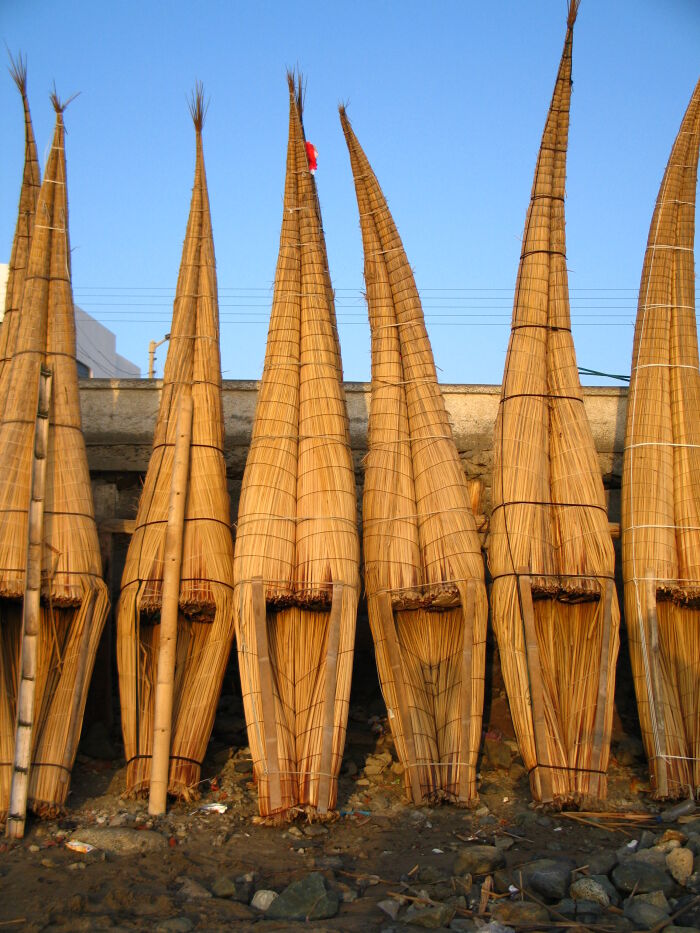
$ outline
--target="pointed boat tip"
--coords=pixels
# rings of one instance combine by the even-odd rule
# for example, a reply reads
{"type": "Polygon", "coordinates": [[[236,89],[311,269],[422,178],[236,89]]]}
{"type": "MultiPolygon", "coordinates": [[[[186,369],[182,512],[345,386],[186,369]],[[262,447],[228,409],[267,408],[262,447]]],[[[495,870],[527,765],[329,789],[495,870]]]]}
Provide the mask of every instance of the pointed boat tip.
{"type": "Polygon", "coordinates": [[[343,101],[338,104],[338,110],[341,122],[345,126],[349,126],[350,124],[349,118],[347,113],[347,109],[349,105],[349,101],[343,101]]]}
{"type": "Polygon", "coordinates": [[[24,57],[20,51],[15,59],[6,44],[6,49],[10,64],[8,69],[23,98],[26,98],[27,88],[27,59],[25,54],[24,57]]]}
{"type": "Polygon", "coordinates": [[[293,99],[298,111],[300,119],[302,117],[305,95],[306,83],[301,72],[297,66],[294,68],[287,68],[287,80],[291,99],[293,99]]]}
{"type": "Polygon", "coordinates": [[[197,135],[201,134],[208,110],[210,101],[208,98],[205,102],[204,94],[203,81],[197,80],[192,91],[188,102],[188,106],[195,128],[197,135]]]}
{"type": "Polygon", "coordinates": [[[568,0],[567,7],[568,5],[567,16],[567,24],[568,30],[572,28],[576,20],[581,1],[582,0],[568,0]]]}
{"type": "Polygon", "coordinates": [[[71,102],[79,96],[81,92],[76,92],[64,101],[61,101],[57,93],[55,82],[50,97],[51,102],[57,115],[62,115],[71,102]]]}

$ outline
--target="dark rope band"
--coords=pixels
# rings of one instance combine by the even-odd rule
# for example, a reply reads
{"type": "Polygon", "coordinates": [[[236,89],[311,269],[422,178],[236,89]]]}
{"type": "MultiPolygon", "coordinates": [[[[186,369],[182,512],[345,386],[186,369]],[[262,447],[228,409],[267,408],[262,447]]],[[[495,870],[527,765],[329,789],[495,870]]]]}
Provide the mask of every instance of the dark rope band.
{"type": "Polygon", "coordinates": [[[570,772],[579,772],[585,774],[595,774],[605,776],[608,772],[598,769],[593,769],[589,768],[565,766],[561,765],[542,764],[538,763],[528,770],[528,776],[532,774],[532,772],[539,768],[544,768],[550,770],[558,770],[570,772]]]}
{"type": "Polygon", "coordinates": [[[515,393],[515,394],[504,396],[500,399],[499,404],[502,404],[503,402],[519,398],[539,398],[549,400],[568,400],[573,401],[582,402],[584,398],[564,395],[555,395],[548,393],[515,393]]]}
{"type": "Polygon", "coordinates": [[[511,327],[511,331],[527,328],[543,329],[555,332],[559,331],[568,333],[572,333],[571,327],[566,327],[548,324],[526,323],[519,324],[513,324],[511,327]]]}
{"type": "Polygon", "coordinates": [[[553,507],[575,507],[595,509],[602,511],[607,515],[607,507],[595,504],[567,502],[551,502],[531,500],[510,500],[510,501],[499,503],[492,508],[492,514],[499,509],[514,505],[527,505],[553,507]]]}
{"type": "MultiPolygon", "coordinates": [[[[203,762],[184,756],[170,754],[168,759],[171,761],[183,761],[194,765],[201,768],[203,762]]],[[[137,760],[151,760],[153,756],[144,754],[137,754],[128,759],[126,763],[128,765],[137,760]]]]}

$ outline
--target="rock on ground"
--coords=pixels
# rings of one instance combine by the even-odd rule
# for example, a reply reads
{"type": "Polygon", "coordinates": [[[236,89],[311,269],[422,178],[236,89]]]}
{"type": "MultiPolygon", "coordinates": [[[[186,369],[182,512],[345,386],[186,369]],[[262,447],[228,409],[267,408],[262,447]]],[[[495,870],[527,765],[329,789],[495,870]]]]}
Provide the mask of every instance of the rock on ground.
{"type": "Polygon", "coordinates": [[[326,890],[323,874],[314,872],[290,884],[271,904],[266,912],[266,917],[271,919],[312,921],[330,918],[337,914],[339,907],[339,900],[336,893],[326,890]]]}
{"type": "Polygon", "coordinates": [[[87,843],[111,854],[124,855],[139,852],[151,852],[165,849],[167,845],[166,839],[161,834],[151,830],[140,830],[124,827],[102,827],[97,826],[79,828],[71,835],[71,840],[87,843]]]}
{"type": "Polygon", "coordinates": [[[502,850],[494,846],[484,845],[475,845],[459,850],[453,864],[453,874],[459,876],[468,874],[477,875],[488,874],[505,865],[505,859],[502,850]]]}

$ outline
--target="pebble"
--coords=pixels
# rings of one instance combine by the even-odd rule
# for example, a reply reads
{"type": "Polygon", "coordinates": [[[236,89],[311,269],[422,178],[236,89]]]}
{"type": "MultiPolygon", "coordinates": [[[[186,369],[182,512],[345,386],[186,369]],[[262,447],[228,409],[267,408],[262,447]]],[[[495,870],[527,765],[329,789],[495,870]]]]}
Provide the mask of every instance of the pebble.
{"type": "Polygon", "coordinates": [[[149,830],[139,830],[122,827],[80,827],[72,834],[71,839],[87,843],[109,853],[121,855],[135,852],[156,851],[163,849],[167,846],[167,840],[159,833],[149,830]]]}
{"type": "Polygon", "coordinates": [[[636,895],[640,902],[642,902],[650,904],[664,910],[668,913],[670,912],[670,908],[669,903],[662,891],[655,891],[636,895]]]}
{"type": "Polygon", "coordinates": [[[549,919],[549,913],[543,906],[527,901],[513,901],[503,900],[494,904],[491,910],[491,916],[498,921],[507,925],[519,926],[523,924],[538,923],[547,923],[549,919]]]}
{"type": "Polygon", "coordinates": [[[459,876],[469,873],[473,875],[481,875],[491,873],[505,864],[505,860],[502,850],[494,846],[482,845],[474,845],[459,850],[453,864],[453,874],[459,876]]]}
{"type": "Polygon", "coordinates": [[[649,848],[655,845],[657,841],[657,836],[653,833],[646,829],[642,831],[638,844],[638,850],[641,850],[649,848]]]}
{"type": "Polygon", "coordinates": [[[401,902],[397,899],[389,898],[378,902],[376,906],[384,913],[389,916],[392,920],[396,920],[401,907],[401,902]]]}
{"type": "Polygon", "coordinates": [[[483,744],[484,754],[486,758],[493,767],[498,769],[507,770],[510,768],[512,756],[510,748],[503,742],[499,740],[486,737],[483,744]]]}
{"type": "MultiPolygon", "coordinates": [[[[459,918],[455,917],[451,922],[449,927],[450,931],[457,931],[457,933],[474,933],[476,926],[473,920],[463,917],[459,918]]],[[[493,924],[493,926],[497,926],[503,931],[509,930],[511,928],[503,927],[499,924],[493,924]]],[[[484,930],[485,926],[479,929],[484,930]]]]}
{"type": "Polygon", "coordinates": [[[339,908],[339,899],[335,891],[326,890],[324,876],[318,872],[314,872],[288,885],[270,905],[266,912],[266,916],[272,919],[309,921],[327,919],[335,916],[339,908]]]}
{"type": "Polygon", "coordinates": [[[236,885],[235,881],[227,877],[223,876],[216,879],[211,886],[211,893],[218,898],[232,898],[236,893],[236,885]]]}
{"type": "Polygon", "coordinates": [[[636,897],[628,899],[624,905],[624,915],[636,925],[645,929],[650,929],[668,919],[668,913],[661,908],[643,901],[636,897]]]}
{"type": "Polygon", "coordinates": [[[40,851],[40,846],[39,846],[35,844],[32,844],[28,847],[30,852],[35,853],[40,851]]]}
{"type": "Polygon", "coordinates": [[[690,876],[693,872],[693,865],[694,863],[693,854],[688,848],[676,848],[667,854],[666,859],[666,863],[668,870],[677,883],[685,886],[690,876]]]}
{"type": "Polygon", "coordinates": [[[181,876],[175,879],[181,886],[177,893],[179,896],[191,899],[212,898],[212,893],[205,888],[202,884],[186,876],[181,876]]]}
{"type": "Polygon", "coordinates": [[[584,877],[577,880],[570,886],[570,896],[575,900],[587,900],[595,902],[605,908],[610,905],[610,898],[604,887],[597,881],[589,877],[584,877]]]}
{"type": "Polygon", "coordinates": [[[336,885],[340,898],[341,902],[346,903],[352,903],[358,899],[359,895],[357,890],[349,885],[339,881],[336,885]]]}
{"type": "Polygon", "coordinates": [[[303,834],[308,837],[316,837],[329,834],[327,827],[319,823],[313,823],[303,826],[303,834]]]}
{"type": "Polygon", "coordinates": [[[518,876],[521,871],[524,885],[543,897],[554,901],[562,899],[567,895],[571,881],[571,872],[576,866],[572,860],[565,858],[540,858],[521,866],[518,870],[518,876]]]}
{"type": "Polygon", "coordinates": [[[614,869],[618,862],[616,852],[608,850],[595,853],[587,858],[588,868],[589,873],[593,875],[608,875],[614,869]]]}
{"type": "Polygon", "coordinates": [[[156,933],[189,933],[194,927],[193,922],[188,917],[181,916],[179,917],[170,918],[160,922],[156,927],[156,933]]]}
{"type": "Polygon", "coordinates": [[[410,907],[403,918],[405,922],[420,928],[431,929],[441,929],[447,927],[455,916],[455,909],[446,903],[434,906],[420,906],[410,907]]]}
{"type": "Polygon", "coordinates": [[[272,903],[279,897],[278,893],[274,891],[266,889],[259,889],[254,895],[251,901],[251,906],[263,912],[267,911],[272,903]]]}
{"type": "Polygon", "coordinates": [[[637,859],[629,859],[617,865],[612,874],[612,879],[616,887],[625,894],[634,891],[641,893],[661,890],[666,894],[673,890],[674,882],[667,873],[654,865],[637,859]]]}

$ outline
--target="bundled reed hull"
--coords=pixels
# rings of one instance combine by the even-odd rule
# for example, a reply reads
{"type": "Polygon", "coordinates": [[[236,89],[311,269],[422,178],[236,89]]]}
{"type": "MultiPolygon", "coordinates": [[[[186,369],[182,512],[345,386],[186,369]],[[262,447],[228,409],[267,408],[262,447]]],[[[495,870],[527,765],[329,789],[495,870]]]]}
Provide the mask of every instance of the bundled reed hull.
{"type": "Polygon", "coordinates": [[[441,393],[415,281],[386,200],[342,107],[341,120],[350,154],[363,235],[367,297],[372,337],[372,387],[363,507],[364,564],[369,614],[381,684],[399,757],[404,764],[406,791],[416,801],[446,799],[465,803],[476,798],[476,760],[481,737],[487,609],[483,562],[467,485],[441,393]]]}
{"type": "Polygon", "coordinates": [[[584,407],[571,334],[565,249],[564,199],[571,82],[572,39],[577,3],[570,3],[564,50],[539,154],[523,240],[510,339],[494,443],[493,509],[490,525],[489,562],[493,578],[492,613],[515,730],[535,799],[567,802],[587,795],[605,798],[619,615],[613,580],[614,556],[600,471],[584,407]]]}
{"type": "Polygon", "coordinates": [[[700,144],[700,82],[694,91],[665,171],[651,224],[641,280],[628,403],[622,490],[623,575],[625,588],[625,612],[640,720],[654,794],[658,799],[700,794],[700,383],[695,298],[694,239],[698,155],[700,144]]]}
{"type": "Polygon", "coordinates": [[[245,713],[262,818],[289,818],[301,809],[321,818],[334,808],[347,719],[358,595],[359,546],[356,521],[356,495],[333,299],[315,183],[308,166],[301,115],[301,92],[290,75],[290,118],[282,231],[264,368],[239,507],[235,555],[235,604],[239,661],[245,713]]]}
{"type": "Polygon", "coordinates": [[[0,455],[5,466],[0,485],[0,621],[3,649],[0,675],[4,681],[0,761],[0,812],[6,811],[11,780],[22,620],[21,602],[25,591],[27,548],[27,516],[30,497],[35,425],[41,368],[46,367],[54,374],[50,408],[43,531],[43,552],[35,708],[28,804],[44,816],[56,813],[65,804],[94,659],[109,607],[106,587],[101,578],[101,563],[80,414],[75,349],[75,325],[71,282],[62,104],[53,96],[58,120],[37,206],[13,354],[9,364],[7,399],[0,424],[0,455]]]}
{"type": "Polygon", "coordinates": [[[25,157],[18,212],[6,284],[4,315],[0,329],[0,411],[4,411],[9,385],[9,364],[16,344],[19,315],[35,213],[40,187],[40,172],[27,95],[27,81],[26,62],[20,56],[16,62],[12,60],[11,73],[21,95],[24,109],[25,141],[25,157]]]}
{"type": "Polygon", "coordinates": [[[196,162],[193,192],[178,281],[160,406],[153,447],[123,574],[117,626],[117,654],[124,740],[127,760],[127,792],[135,796],[149,793],[153,747],[154,703],[160,635],[160,614],[163,598],[164,551],[180,399],[192,398],[193,412],[181,571],[168,792],[185,800],[195,797],[233,637],[233,548],[223,446],[224,439],[221,382],[218,306],[215,257],[201,136],[204,108],[200,87],[191,105],[196,131],[196,162]]]}

